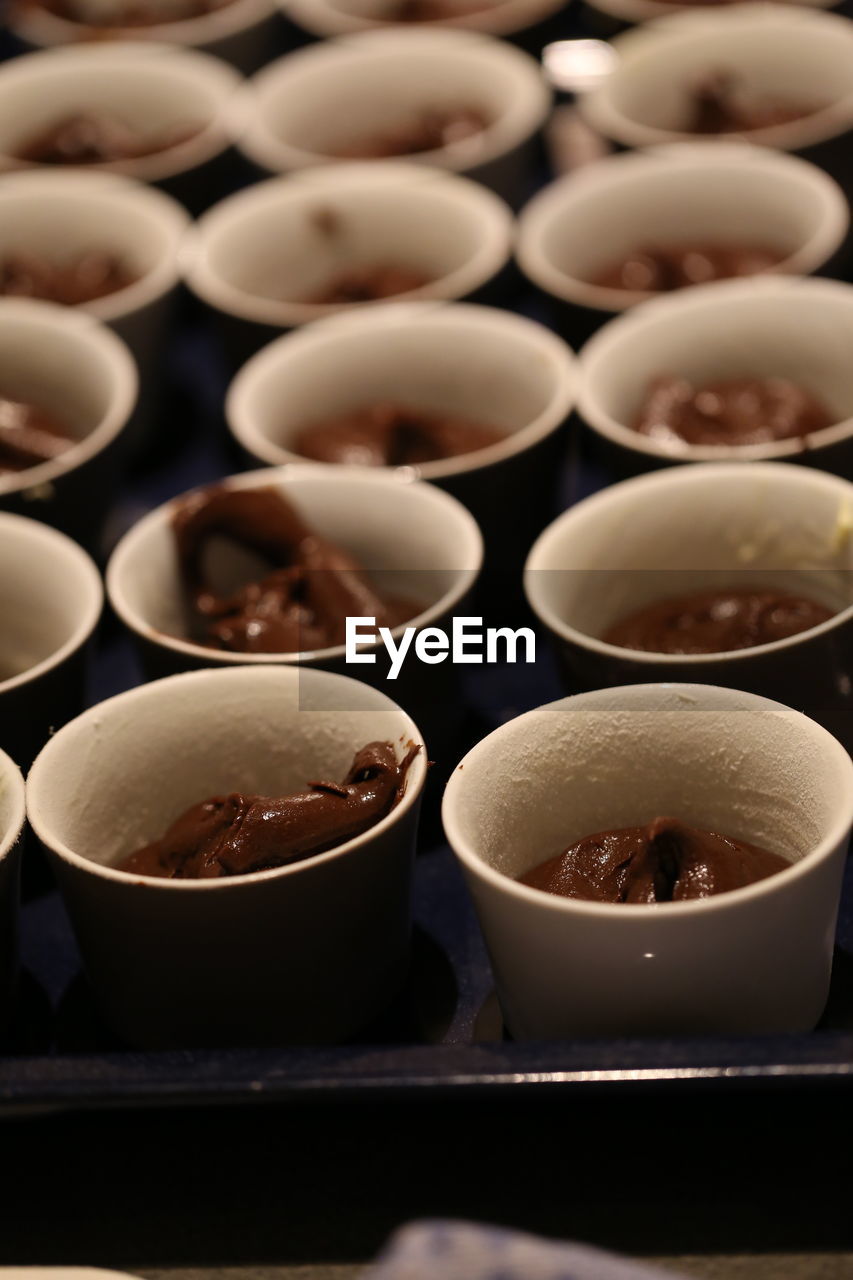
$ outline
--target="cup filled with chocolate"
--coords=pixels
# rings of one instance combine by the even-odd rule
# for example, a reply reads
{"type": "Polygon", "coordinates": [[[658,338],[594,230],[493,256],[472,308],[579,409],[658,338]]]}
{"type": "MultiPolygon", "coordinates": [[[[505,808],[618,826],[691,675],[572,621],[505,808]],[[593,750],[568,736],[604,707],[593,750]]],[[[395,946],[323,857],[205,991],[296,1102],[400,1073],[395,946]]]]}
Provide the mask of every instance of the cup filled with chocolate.
{"type": "Polygon", "coordinates": [[[88,41],[136,40],[167,43],[195,48],[219,57],[248,73],[262,64],[276,32],[275,7],[273,0],[11,0],[9,7],[9,24],[17,38],[32,48],[46,48],[88,41]]]}
{"type": "Polygon", "coordinates": [[[838,477],[784,463],[756,463],[747,467],[735,462],[673,468],[619,483],[576,505],[551,525],[532,548],[525,570],[525,590],[529,603],[552,637],[570,689],[577,690],[634,682],[692,680],[735,687],[774,698],[802,710],[851,746],[853,649],[853,485],[838,477]]]}
{"type": "Polygon", "coordinates": [[[271,1043],[322,1043],[347,1038],[380,1012],[405,982],[410,938],[410,881],[419,803],[427,768],[423,739],[413,721],[385,694],[342,676],[297,668],[247,667],[184,674],[138,688],[95,706],[51,738],[28,778],[28,816],[54,867],[76,934],[86,972],[107,1020],[125,1042],[148,1048],[271,1043]]]}
{"type": "Polygon", "coordinates": [[[522,211],[518,226],[517,259],[523,273],[551,299],[556,318],[571,336],[586,336],[612,315],[662,293],[734,278],[770,274],[807,275],[824,267],[842,245],[849,227],[849,210],[842,190],[823,171],[799,158],[732,142],[715,142],[702,145],[685,144],[610,157],[545,187],[522,211]]]}
{"type": "Polygon", "coordinates": [[[558,0],[286,0],[280,0],[289,18],[310,34],[323,39],[402,24],[461,29],[512,39],[531,49],[540,25],[557,14],[561,6],[558,0]]]}
{"type": "Polygon", "coordinates": [[[235,364],[284,331],[340,311],[398,299],[445,301],[475,297],[495,286],[511,254],[512,217],[509,208],[495,195],[467,179],[416,166],[390,163],[327,167],[263,182],[224,200],[200,219],[185,241],[183,268],[187,286],[214,311],[235,364]]]}
{"type": "Polygon", "coordinates": [[[46,521],[87,544],[95,542],[123,465],[126,429],[137,402],[138,376],[131,354],[121,340],[86,312],[26,298],[0,298],[0,509],[46,521]]]}
{"type": "Polygon", "coordinates": [[[791,4],[753,5],[726,6],[670,16],[618,37],[613,46],[618,56],[614,71],[580,102],[580,111],[593,128],[620,146],[641,147],[737,135],[752,142],[799,154],[828,170],[850,192],[853,174],[848,157],[853,118],[853,23],[849,18],[791,4]]]}
{"type": "Polygon", "coordinates": [[[237,443],[251,458],[269,465],[308,461],[375,468],[401,468],[452,493],[470,509],[483,530],[489,554],[506,573],[509,555],[523,555],[555,504],[554,486],[565,444],[564,431],[574,400],[575,359],[563,342],[540,324],[508,312],[480,306],[402,303],[374,308],[364,315],[332,318],[281,338],[254,357],[233,380],[226,401],[226,416],[237,443]]]}
{"type": "Polygon", "coordinates": [[[516,1038],[561,1038],[589,1036],[765,1034],[808,1031],[821,1016],[829,988],[835,925],[853,810],[853,764],[840,743],[805,715],[769,700],[722,687],[674,683],[607,689],[557,701],[502,725],[468,753],[450,778],[442,805],[445,830],[466,876],[487,942],[505,1026],[516,1038]]]}
{"type": "Polygon", "coordinates": [[[36,167],[73,167],[80,170],[113,172],[160,185],[194,210],[204,207],[219,195],[228,161],[230,138],[226,128],[226,113],[241,79],[237,72],[211,55],[167,45],[124,41],[43,50],[7,61],[0,69],[0,172],[36,167]]]}
{"type": "Polygon", "coordinates": [[[84,704],[86,648],[100,617],[103,601],[101,578],[91,558],[70,538],[35,520],[0,512],[0,598],[3,602],[3,624],[0,630],[0,748],[26,770],[53,730],[80,712],[84,704]]]}
{"type": "Polygon", "coordinates": [[[581,359],[580,415],[598,436],[618,471],[637,470],[682,461],[783,459],[815,465],[848,476],[853,473],[853,388],[846,337],[853,322],[853,287],[836,281],[771,277],[758,281],[721,283],[647,302],[605,325],[585,346],[581,359]]]}
{"type": "Polygon", "coordinates": [[[522,197],[535,163],[534,139],[550,111],[550,93],[539,65],[527,54],[497,40],[471,32],[403,29],[368,32],[314,44],[264,67],[242,90],[236,115],[240,127],[239,146],[245,156],[264,171],[283,173],[338,161],[408,159],[476,178],[512,202],[522,197]]]}

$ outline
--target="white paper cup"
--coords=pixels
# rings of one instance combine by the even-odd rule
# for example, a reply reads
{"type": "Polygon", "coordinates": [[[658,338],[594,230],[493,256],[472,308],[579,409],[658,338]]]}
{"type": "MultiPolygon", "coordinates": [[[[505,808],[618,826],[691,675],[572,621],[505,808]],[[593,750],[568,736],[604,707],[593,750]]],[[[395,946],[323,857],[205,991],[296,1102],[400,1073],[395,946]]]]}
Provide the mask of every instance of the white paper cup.
{"type": "Polygon", "coordinates": [[[508,722],[479,743],[454,771],[444,796],[443,817],[448,838],[462,865],[484,931],[506,1025],[517,1038],[559,1038],[594,1035],[794,1033],[811,1029],[820,1017],[828,992],[836,917],[853,809],[853,763],[838,742],[808,718],[770,701],[721,687],[651,684],[566,698],[508,722]],[[647,905],[595,903],[551,895],[518,883],[515,878],[593,832],[649,822],[666,815],[765,847],[792,861],[791,867],[758,883],[707,899],[647,905]]]}
{"type": "Polygon", "coordinates": [[[400,304],[375,308],[361,316],[333,317],[275,341],[251,360],[232,382],[226,401],[226,417],[236,441],[249,456],[267,465],[307,462],[293,447],[296,432],[311,423],[377,403],[390,403],[477,421],[506,433],[503,439],[484,449],[399,470],[436,484],[464,502],[485,532],[487,548],[502,530],[515,536],[538,518],[541,529],[562,446],[561,429],[569,419],[575,395],[575,357],[566,345],[542,325],[508,312],[475,305],[400,304]]]}
{"type": "Polygon", "coordinates": [[[410,878],[419,799],[428,763],[417,726],[390,699],[362,684],[326,673],[282,668],[242,668],[186,674],[132,690],[92,708],[57,734],[39,756],[28,777],[28,812],[32,828],[50,855],[77,937],[88,976],[110,1025],[129,1043],[152,1048],[205,1044],[320,1043],[347,1037],[381,1010],[405,979],[410,933],[410,878]],[[409,743],[420,744],[401,802],[376,826],[332,850],[282,868],[218,879],[165,881],[117,870],[118,860],[160,835],[188,806],[217,793],[284,796],[302,790],[312,779],[345,776],[356,750],[374,740],[391,740],[401,760],[409,743]]]}
{"type": "Polygon", "coordinates": [[[90,557],[71,539],[37,521],[0,512],[0,599],[3,603],[3,624],[0,636],[0,750],[7,752],[25,769],[53,731],[81,710],[84,698],[85,650],[102,612],[103,592],[100,575],[90,557]]]}
{"type": "Polygon", "coordinates": [[[152,155],[85,167],[87,172],[112,172],[161,185],[193,208],[204,207],[221,178],[219,169],[231,144],[225,115],[242,77],[218,59],[196,51],[163,44],[128,41],[50,49],[16,58],[0,66],[0,172],[31,166],[15,157],[16,148],[63,117],[81,110],[107,111],[146,135],[176,128],[198,128],[193,135],[152,155]]]}
{"type": "MultiPolygon", "coordinates": [[[[659,18],[671,17],[678,13],[696,14],[697,10],[696,0],[687,0],[683,3],[674,2],[670,3],[665,0],[585,0],[586,4],[594,10],[620,23],[635,24],[647,23],[659,18]]],[[[832,8],[840,0],[795,0],[796,5],[816,9],[832,8]]],[[[702,13],[706,12],[716,0],[708,0],[708,4],[702,6],[702,13]]]]}
{"type": "Polygon", "coordinates": [[[819,111],[800,119],[743,134],[751,141],[788,151],[805,151],[853,129],[853,23],[848,18],[790,4],[743,4],[673,15],[616,38],[613,46],[619,57],[614,71],[579,102],[584,118],[599,132],[624,146],[643,147],[705,138],[685,130],[691,88],[709,74],[719,70],[733,73],[746,90],[758,97],[825,104],[819,111]]]}
{"type": "MultiPolygon", "coordinates": [[[[318,38],[327,38],[351,34],[394,23],[387,15],[393,6],[389,0],[279,0],[280,7],[285,14],[302,28],[318,38]]],[[[446,28],[464,29],[499,37],[511,37],[539,24],[558,12],[563,7],[562,0],[496,0],[488,4],[484,2],[484,8],[469,11],[464,3],[459,5],[460,13],[429,23],[429,29],[446,28]]]]}
{"type": "Polygon", "coordinates": [[[284,179],[269,180],[224,200],[201,219],[188,237],[183,252],[184,275],[189,288],[221,317],[232,356],[243,357],[284,331],[345,309],[365,310],[376,303],[322,304],[300,300],[318,293],[338,272],[356,265],[387,263],[410,267],[432,277],[429,283],[402,296],[414,300],[455,300],[478,294],[506,267],[511,251],[512,219],[509,208],[497,197],[469,180],[422,167],[389,163],[329,167],[284,179]]]}
{"type": "Polygon", "coordinates": [[[10,4],[9,25],[16,36],[29,47],[44,48],[67,45],[93,38],[112,38],[112,31],[119,39],[165,43],[194,48],[221,58],[245,72],[252,71],[262,64],[274,34],[275,0],[231,0],[205,14],[181,20],[118,28],[98,28],[60,15],[27,0],[10,4]]]}
{"type": "Polygon", "coordinates": [[[0,509],[38,518],[58,527],[85,543],[94,542],[119,478],[124,448],[123,433],[136,404],[138,379],[135,363],[123,342],[90,315],[78,310],[27,299],[0,299],[0,395],[36,403],[66,423],[79,441],[56,458],[19,472],[0,476],[0,509]]]}
{"type": "Polygon", "coordinates": [[[589,329],[607,317],[655,295],[608,288],[588,282],[639,245],[700,242],[767,245],[784,255],[771,272],[805,276],[823,267],[842,245],[849,226],[849,209],[841,189],[825,173],[800,159],[743,144],[718,142],[670,147],[610,157],[548,186],[523,209],[518,226],[517,260],[524,274],[544,291],[573,310],[574,321],[589,329]]]}
{"type": "Polygon", "coordinates": [[[853,485],[837,477],[782,463],[708,463],[657,472],[617,484],[576,505],[550,525],[532,549],[525,568],[524,587],[530,606],[552,635],[571,687],[584,689],[637,682],[690,680],[733,687],[776,698],[801,710],[853,745],[853,693],[853,538],[853,485]],[[775,587],[818,600],[836,612],[827,622],[775,643],[712,655],[664,655],[622,648],[600,639],[613,624],[650,603],[696,590],[775,587]]]}
{"type": "Polygon", "coordinates": [[[18,767],[5,752],[0,751],[0,1033],[8,1022],[13,1012],[18,965],[17,927],[22,836],[25,818],[24,780],[18,767]]]}
{"type": "Polygon", "coordinates": [[[853,286],[829,280],[768,278],[748,281],[728,281],[666,296],[643,304],[604,326],[583,348],[578,412],[584,421],[618,451],[619,461],[635,469],[675,462],[781,460],[810,463],[849,477],[853,472],[853,377],[846,334],[853,331],[853,286]],[[667,443],[636,432],[630,425],[640,411],[652,380],[661,374],[685,378],[698,388],[720,380],[747,378],[787,378],[817,396],[833,414],[833,425],[809,435],[805,449],[801,438],[738,446],[667,443]]]}
{"type": "Polygon", "coordinates": [[[143,392],[158,384],[162,360],[180,280],[177,251],[191,219],[183,207],[162,192],[117,175],[85,174],[77,170],[39,170],[0,176],[0,257],[22,251],[44,256],[48,261],[63,261],[91,251],[115,253],[136,279],[124,288],[82,305],[78,308],[104,322],[126,342],[138,365],[143,392]]]}
{"type": "Polygon", "coordinates": [[[239,146],[245,155],[263,170],[281,173],[330,163],[337,148],[383,132],[430,109],[466,107],[483,112],[490,122],[482,132],[437,149],[403,157],[475,178],[511,200],[519,198],[531,165],[527,148],[549,114],[551,95],[539,65],[529,55],[497,40],[470,32],[406,29],[368,32],[314,45],[284,57],[264,69],[245,86],[238,101],[239,146]]]}

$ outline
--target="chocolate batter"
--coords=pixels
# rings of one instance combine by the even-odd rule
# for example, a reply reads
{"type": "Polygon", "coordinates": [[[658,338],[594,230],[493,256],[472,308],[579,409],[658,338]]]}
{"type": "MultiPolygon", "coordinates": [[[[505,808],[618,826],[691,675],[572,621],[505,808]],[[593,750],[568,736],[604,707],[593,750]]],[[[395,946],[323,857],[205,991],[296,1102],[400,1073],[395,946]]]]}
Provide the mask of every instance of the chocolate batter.
{"type": "Polygon", "coordinates": [[[630,827],[593,834],[519,877],[520,882],[548,893],[598,902],[649,904],[705,898],[730,891],[764,879],[791,865],[781,856],[735,838],[694,828],[674,818],[660,817],[643,827],[630,827]]]}
{"type": "Polygon", "coordinates": [[[347,616],[375,616],[377,626],[395,627],[421,611],[422,606],[412,600],[379,594],[358,562],[349,554],[309,528],[295,509],[273,489],[239,490],[213,487],[194,494],[178,506],[173,522],[182,575],[195,610],[199,642],[215,648],[246,653],[294,653],[326,648],[344,643],[347,616]],[[276,567],[259,581],[251,582],[228,598],[216,595],[207,582],[202,565],[204,551],[211,536],[225,536],[263,555],[276,567]]]}
{"type": "Polygon", "coordinates": [[[432,277],[412,268],[396,264],[379,263],[362,266],[353,266],[336,274],[323,289],[306,300],[311,303],[325,305],[339,305],[380,300],[419,289],[432,282],[432,277]]]}
{"type": "Polygon", "coordinates": [[[138,278],[117,255],[108,252],[94,251],[79,254],[62,264],[34,252],[22,250],[6,255],[0,262],[0,294],[7,296],[36,298],[71,306],[90,302],[126,287],[138,278]]]}
{"type": "Polygon", "coordinates": [[[238,793],[210,798],[187,809],[158,840],[133,852],[118,864],[120,869],[135,874],[172,879],[198,879],[240,875],[288,865],[339,846],[375,825],[391,811],[403,795],[407,770],[420,748],[413,745],[399,764],[391,742],[371,742],[358,751],[343,782],[317,781],[308,783],[306,791],[285,797],[244,796],[238,793]]]}
{"type": "Polygon", "coordinates": [[[17,0],[20,7],[39,7],[67,20],[82,24],[94,31],[151,26],[200,17],[226,6],[232,0],[113,0],[109,3],[97,0],[17,0]]]}
{"type": "Polygon", "coordinates": [[[70,435],[68,426],[52,414],[35,404],[0,396],[0,474],[16,473],[57,457],[75,444],[77,440],[70,435]]]}
{"type": "Polygon", "coordinates": [[[194,135],[198,129],[182,126],[165,129],[146,135],[140,134],[116,117],[104,111],[81,111],[63,117],[37,134],[26,139],[13,154],[20,160],[32,163],[55,165],[89,165],[142,158],[176,146],[194,135]]]}
{"type": "Polygon", "coordinates": [[[668,291],[721,279],[747,276],[768,271],[788,256],[764,245],[740,244],[687,243],[658,246],[644,244],[593,277],[589,283],[608,288],[636,292],[653,292],[668,291]]]}
{"type": "Polygon", "coordinates": [[[808,630],[830,619],[834,613],[814,600],[775,589],[733,588],[701,591],[661,600],[629,614],[607,630],[601,638],[607,643],[629,649],[662,654],[712,654],[744,649],[779,641],[808,630]]]}
{"type": "Polygon", "coordinates": [[[325,463],[378,466],[413,466],[482,449],[505,438],[505,433],[467,420],[382,402],[306,426],[294,439],[293,449],[306,457],[325,463]]]}
{"type": "Polygon", "coordinates": [[[694,87],[690,95],[689,116],[684,130],[691,133],[708,134],[752,131],[789,123],[815,113],[822,108],[820,104],[799,102],[786,99],[758,99],[744,92],[739,85],[735,74],[719,70],[694,87]]]}
{"type": "Polygon", "coordinates": [[[836,420],[826,405],[799,385],[784,378],[736,379],[714,382],[697,389],[686,379],[663,375],[653,380],[639,414],[632,424],[633,430],[657,440],[695,445],[718,445],[741,446],[802,437],[830,426],[836,420]]]}
{"type": "Polygon", "coordinates": [[[424,111],[416,118],[387,131],[375,134],[334,149],[328,153],[338,159],[380,159],[432,151],[477,135],[491,123],[480,110],[461,106],[456,108],[432,108],[424,111]]]}

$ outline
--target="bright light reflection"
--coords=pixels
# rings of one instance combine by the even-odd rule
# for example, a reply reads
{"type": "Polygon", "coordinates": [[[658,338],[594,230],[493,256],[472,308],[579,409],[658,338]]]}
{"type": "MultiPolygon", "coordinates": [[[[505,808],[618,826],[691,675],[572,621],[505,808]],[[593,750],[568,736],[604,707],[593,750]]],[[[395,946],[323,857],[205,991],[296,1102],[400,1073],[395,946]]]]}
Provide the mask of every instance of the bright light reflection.
{"type": "Polygon", "coordinates": [[[618,56],[612,46],[602,41],[581,39],[560,41],[549,44],[543,49],[542,58],[544,71],[552,85],[559,90],[568,93],[583,93],[597,87],[614,69],[618,56]]]}

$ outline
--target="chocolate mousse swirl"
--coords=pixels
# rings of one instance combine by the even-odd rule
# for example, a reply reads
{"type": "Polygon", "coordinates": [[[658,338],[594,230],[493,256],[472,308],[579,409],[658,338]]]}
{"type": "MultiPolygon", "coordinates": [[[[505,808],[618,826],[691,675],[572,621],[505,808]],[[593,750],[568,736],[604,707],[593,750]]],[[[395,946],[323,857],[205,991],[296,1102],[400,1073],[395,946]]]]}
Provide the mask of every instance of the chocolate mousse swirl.
{"type": "Polygon", "coordinates": [[[607,903],[651,904],[704,898],[724,893],[767,878],[790,865],[783,857],[738,839],[693,827],[675,818],[660,816],[646,826],[615,829],[587,836],[556,857],[546,861],[519,877],[521,883],[556,895],[607,903]]]}
{"type": "Polygon", "coordinates": [[[274,488],[230,489],[215,486],[192,495],[179,505],[172,520],[183,579],[200,619],[204,643],[227,650],[251,653],[293,653],[344,643],[347,616],[375,617],[377,626],[395,627],[421,610],[414,601],[380,595],[355,557],[308,527],[296,510],[274,488]],[[254,551],[279,567],[231,595],[221,596],[210,587],[203,564],[205,549],[213,536],[224,536],[254,551]]]}
{"type": "Polygon", "coordinates": [[[285,866],[338,846],[374,826],[388,814],[403,796],[407,771],[421,748],[413,744],[399,763],[391,742],[370,742],[356,753],[351,768],[342,782],[316,781],[308,783],[305,791],[282,797],[246,796],[239,793],[212,797],[185,810],[159,839],[133,852],[118,865],[122,870],[136,874],[173,879],[201,879],[240,875],[285,866]]]}

